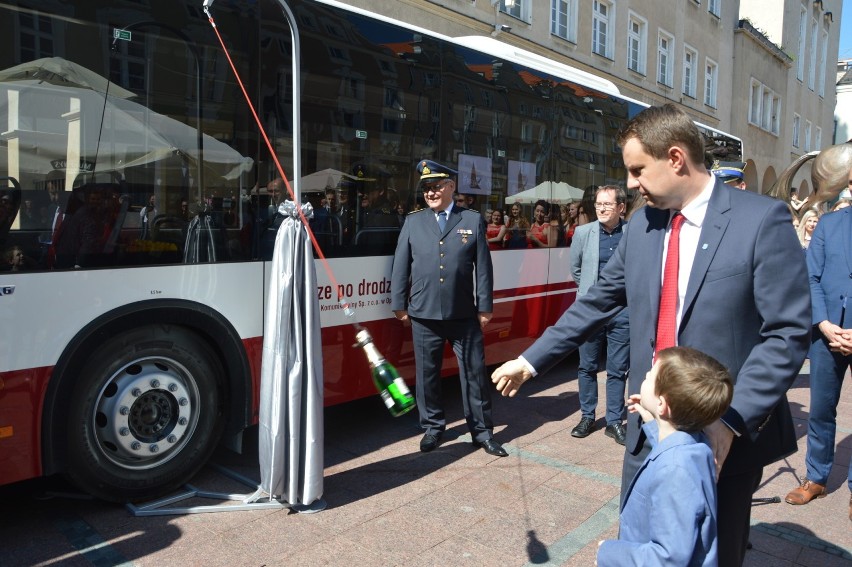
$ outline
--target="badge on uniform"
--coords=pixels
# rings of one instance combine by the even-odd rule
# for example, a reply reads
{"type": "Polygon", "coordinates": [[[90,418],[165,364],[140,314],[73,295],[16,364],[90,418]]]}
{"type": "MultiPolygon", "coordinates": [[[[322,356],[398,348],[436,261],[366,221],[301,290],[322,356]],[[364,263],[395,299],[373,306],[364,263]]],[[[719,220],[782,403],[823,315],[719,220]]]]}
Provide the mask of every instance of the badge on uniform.
{"type": "Polygon", "coordinates": [[[469,229],[459,229],[458,228],[457,233],[462,235],[462,240],[463,244],[467,244],[468,240],[468,237],[473,234],[473,231],[469,229]]]}

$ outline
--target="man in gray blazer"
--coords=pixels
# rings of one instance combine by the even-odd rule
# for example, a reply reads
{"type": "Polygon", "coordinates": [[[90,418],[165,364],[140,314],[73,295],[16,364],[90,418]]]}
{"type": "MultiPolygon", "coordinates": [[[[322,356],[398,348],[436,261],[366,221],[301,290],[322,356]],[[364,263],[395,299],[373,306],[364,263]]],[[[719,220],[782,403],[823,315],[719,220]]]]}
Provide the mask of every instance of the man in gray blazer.
{"type": "MultiPolygon", "coordinates": [[[[648,205],[631,217],[629,231],[595,285],[572,305],[520,358],[502,365],[491,378],[504,395],[514,395],[523,382],[550,368],[625,306],[630,305],[630,371],[627,394],[636,393],[650,368],[657,343],[689,346],[715,357],[729,369],[735,385],[732,405],[721,420],[706,428],[721,472],[718,484],[719,565],[741,566],[748,541],[751,498],[761,479],[764,466],[796,451],[796,437],[785,393],[801,368],[809,344],[811,316],[804,261],[784,202],[729,187],[713,177],[704,166],[704,142],[698,130],[686,114],[673,104],[645,109],[624,126],[618,138],[628,176],[628,188],[639,190],[648,205]],[[675,292],[666,321],[659,321],[664,261],[669,259],[668,244],[677,227],[678,254],[673,254],[673,281],[665,287],[675,292]],[[673,334],[656,332],[659,323],[662,330],[672,329],[673,334]]],[[[636,414],[629,414],[625,457],[622,480],[622,496],[650,449],[636,414]]]]}
{"type": "MultiPolygon", "coordinates": [[[[598,398],[598,387],[597,374],[606,344],[606,423],[605,434],[621,445],[625,445],[626,433],[623,423],[625,415],[625,390],[629,364],[629,335],[628,312],[626,308],[614,317],[579,347],[578,385],[581,414],[580,422],[571,431],[572,437],[585,438],[595,429],[595,415],[598,398]]],[[[583,296],[598,280],[599,274],[612,256],[627,229],[627,225],[622,219],[626,206],[626,193],[622,188],[612,185],[604,185],[597,188],[594,205],[599,220],[577,227],[572,240],[570,255],[572,277],[578,285],[577,296],[583,296]]]]}
{"type": "Polygon", "coordinates": [[[416,368],[416,396],[421,426],[426,432],[419,445],[422,452],[432,451],[439,445],[446,423],[441,401],[441,373],[444,344],[449,341],[458,359],[465,417],[474,445],[495,456],[507,456],[506,451],[492,437],[490,386],[486,376],[482,328],[490,321],[493,307],[493,272],[484,219],[479,213],[453,205],[456,171],[428,160],[422,160],[417,166],[424,198],[428,208],[408,215],[401,231],[393,261],[391,307],[397,319],[411,322],[416,368]]]}

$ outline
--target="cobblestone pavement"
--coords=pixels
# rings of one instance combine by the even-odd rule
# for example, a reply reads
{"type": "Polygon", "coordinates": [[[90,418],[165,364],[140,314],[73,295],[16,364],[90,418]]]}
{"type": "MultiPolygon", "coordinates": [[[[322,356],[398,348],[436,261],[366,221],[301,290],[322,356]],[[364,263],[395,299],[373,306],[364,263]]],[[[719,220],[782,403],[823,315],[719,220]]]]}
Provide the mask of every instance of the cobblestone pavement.
{"type": "MultiPolygon", "coordinates": [[[[245,565],[352,566],[543,565],[592,566],[598,540],[616,536],[622,448],[604,435],[602,417],[594,434],[584,439],[571,438],[570,430],[579,419],[575,358],[571,360],[526,385],[517,399],[494,398],[495,436],[509,451],[509,458],[497,459],[473,448],[463,420],[457,380],[446,380],[445,403],[451,423],[443,445],[431,454],[419,453],[416,414],[391,419],[377,397],[326,410],[324,499],[328,509],[314,514],[299,514],[287,509],[134,517],[124,507],[86,499],[56,479],[45,479],[0,488],[3,515],[0,521],[0,565],[129,565],[140,566],[245,565]]],[[[847,467],[852,449],[852,394],[847,386],[838,409],[837,461],[828,485],[829,496],[802,507],[789,506],[782,499],[803,475],[808,404],[808,368],[806,364],[789,394],[799,435],[799,453],[766,468],[757,498],[781,497],[781,503],[754,504],[748,566],[791,566],[826,567],[852,564],[852,523],[848,518],[847,467]]],[[[256,427],[248,432],[243,456],[221,451],[213,461],[245,477],[257,478],[256,427]]],[[[209,466],[191,484],[212,491],[246,493],[252,490],[209,466]]],[[[211,504],[209,500],[195,498],[181,505],[211,504]]]]}

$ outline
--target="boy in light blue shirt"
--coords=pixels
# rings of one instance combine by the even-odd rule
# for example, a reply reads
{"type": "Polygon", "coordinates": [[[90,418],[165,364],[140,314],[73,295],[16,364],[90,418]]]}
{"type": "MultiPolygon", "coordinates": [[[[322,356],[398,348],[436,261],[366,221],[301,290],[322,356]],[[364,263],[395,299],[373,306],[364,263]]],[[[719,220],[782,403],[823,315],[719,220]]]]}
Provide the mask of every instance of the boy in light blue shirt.
{"type": "Polygon", "coordinates": [[[598,549],[597,566],[696,566],[713,567],[717,566],[716,473],[714,456],[702,429],[720,418],[730,405],[733,393],[732,381],[727,370],[712,357],[688,347],[673,347],[659,352],[654,365],[642,383],[640,394],[629,396],[629,411],[640,413],[644,423],[643,428],[653,448],[633,479],[624,499],[620,520],[619,540],[602,541],[598,549]]]}

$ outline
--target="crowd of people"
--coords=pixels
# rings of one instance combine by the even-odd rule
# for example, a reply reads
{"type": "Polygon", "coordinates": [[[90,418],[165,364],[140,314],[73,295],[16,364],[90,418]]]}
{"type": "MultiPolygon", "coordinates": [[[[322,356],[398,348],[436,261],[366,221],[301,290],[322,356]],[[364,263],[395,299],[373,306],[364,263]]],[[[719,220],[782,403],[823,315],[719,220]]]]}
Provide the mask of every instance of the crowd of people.
{"type": "Polygon", "coordinates": [[[796,451],[797,444],[786,394],[807,356],[811,361],[811,396],[806,479],[785,498],[789,504],[803,505],[824,495],[833,460],[836,407],[843,378],[852,360],[852,333],[846,313],[852,253],[852,209],[843,210],[845,199],[820,198],[821,207],[765,197],[746,190],[744,162],[704,163],[703,139],[689,117],[672,104],[645,110],[625,125],[618,138],[628,175],[627,188],[639,194],[646,205],[629,213],[625,189],[615,186],[593,187],[594,213],[584,220],[582,204],[553,205],[539,200],[527,214],[520,202],[479,215],[446,193],[454,190],[454,170],[425,160],[418,165],[428,208],[406,221],[393,263],[394,316],[413,325],[420,419],[424,432],[419,449],[427,453],[440,447],[445,426],[440,400],[440,361],[445,342],[451,342],[462,370],[465,416],[474,443],[496,457],[507,453],[492,436],[491,404],[482,367],[482,330],[492,317],[490,251],[571,244],[572,273],[579,287],[575,303],[517,358],[494,370],[490,379],[503,396],[515,396],[522,385],[575,350],[580,351],[579,391],[582,419],[570,434],[581,439],[594,431],[597,401],[597,373],[606,353],[606,434],[624,447],[619,539],[600,543],[597,564],[742,565],[748,544],[752,495],[761,482],[764,467],[796,451]],[[842,209],[820,217],[828,202],[842,209]],[[453,222],[461,239],[452,238],[447,219],[453,222]],[[473,293],[471,267],[475,264],[478,281],[473,293]],[[791,210],[799,221],[798,232],[791,227],[791,210]]]}

